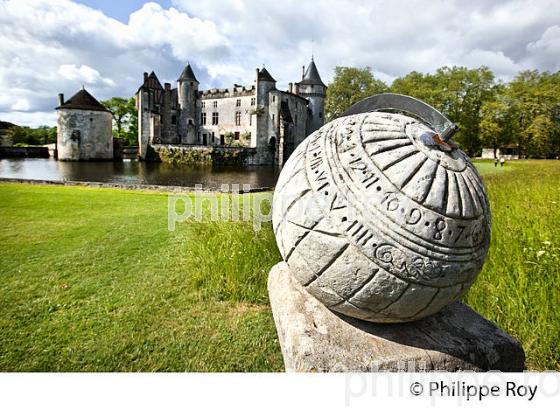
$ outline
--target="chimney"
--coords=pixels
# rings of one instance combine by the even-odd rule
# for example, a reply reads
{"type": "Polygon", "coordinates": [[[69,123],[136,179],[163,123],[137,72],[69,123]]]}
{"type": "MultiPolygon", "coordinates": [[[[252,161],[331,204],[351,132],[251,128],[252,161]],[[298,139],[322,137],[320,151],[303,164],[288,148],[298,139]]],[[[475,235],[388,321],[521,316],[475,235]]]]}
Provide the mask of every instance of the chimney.
{"type": "Polygon", "coordinates": [[[64,103],[64,94],[59,92],[58,97],[59,106],[62,106],[64,103]]]}
{"type": "Polygon", "coordinates": [[[171,84],[167,82],[165,84],[164,82],[164,87],[165,91],[170,91],[171,89],[171,84]]]}
{"type": "Polygon", "coordinates": [[[304,79],[305,71],[305,66],[302,66],[302,81],[304,79]]]}
{"type": "Polygon", "coordinates": [[[259,68],[256,68],[256,77],[258,80],[259,72],[259,68]]]}
{"type": "Polygon", "coordinates": [[[288,85],[288,89],[289,93],[293,93],[293,83],[290,82],[288,85]]]}
{"type": "Polygon", "coordinates": [[[144,82],[146,82],[148,78],[148,73],[146,72],[143,73],[144,82]]]}

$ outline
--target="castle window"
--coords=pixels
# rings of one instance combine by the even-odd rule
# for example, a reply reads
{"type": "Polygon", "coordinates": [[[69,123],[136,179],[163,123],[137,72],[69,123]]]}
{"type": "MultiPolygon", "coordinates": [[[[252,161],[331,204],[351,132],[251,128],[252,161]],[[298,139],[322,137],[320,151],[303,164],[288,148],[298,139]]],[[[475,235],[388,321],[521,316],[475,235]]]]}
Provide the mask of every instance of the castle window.
{"type": "Polygon", "coordinates": [[[272,120],[274,123],[275,119],[275,114],[272,114],[272,120]]]}
{"type": "Polygon", "coordinates": [[[275,96],[272,96],[272,102],[275,102],[275,96]]]}
{"type": "Polygon", "coordinates": [[[176,116],[174,115],[172,115],[171,120],[171,124],[175,125],[176,123],[176,116]]]}
{"type": "Polygon", "coordinates": [[[240,138],[240,134],[237,130],[235,133],[234,131],[234,140],[238,141],[240,138]]]}
{"type": "Polygon", "coordinates": [[[297,115],[295,115],[294,122],[295,125],[297,125],[297,119],[298,119],[297,115]]]}
{"type": "Polygon", "coordinates": [[[201,114],[201,125],[206,125],[206,114],[207,113],[203,112],[201,114]]]}
{"type": "Polygon", "coordinates": [[[191,119],[189,119],[188,122],[189,125],[193,125],[193,120],[191,119]]]}
{"type": "Polygon", "coordinates": [[[252,98],[251,99],[251,106],[254,106],[256,102],[256,98],[254,97],[252,98]]]}
{"type": "Polygon", "coordinates": [[[194,84],[193,82],[190,82],[190,85],[191,87],[195,85],[194,84]]]}
{"type": "Polygon", "coordinates": [[[217,108],[218,103],[219,102],[215,101],[213,103],[213,108],[217,108]]]}
{"type": "Polygon", "coordinates": [[[204,100],[201,104],[201,107],[204,108],[205,108],[205,102],[204,100]]]}
{"type": "Polygon", "coordinates": [[[219,121],[219,113],[217,112],[213,112],[212,115],[212,125],[218,125],[219,121]]]}
{"type": "Polygon", "coordinates": [[[213,131],[211,134],[212,140],[211,138],[212,143],[215,143],[215,134],[213,131]]]}
{"type": "Polygon", "coordinates": [[[319,112],[319,118],[322,118],[323,114],[322,112],[319,112]]]}
{"type": "Polygon", "coordinates": [[[237,99],[236,102],[236,107],[240,107],[241,105],[241,99],[237,99]]]}
{"type": "Polygon", "coordinates": [[[241,124],[241,112],[237,111],[239,112],[236,112],[235,117],[235,125],[238,126],[241,124]]]}

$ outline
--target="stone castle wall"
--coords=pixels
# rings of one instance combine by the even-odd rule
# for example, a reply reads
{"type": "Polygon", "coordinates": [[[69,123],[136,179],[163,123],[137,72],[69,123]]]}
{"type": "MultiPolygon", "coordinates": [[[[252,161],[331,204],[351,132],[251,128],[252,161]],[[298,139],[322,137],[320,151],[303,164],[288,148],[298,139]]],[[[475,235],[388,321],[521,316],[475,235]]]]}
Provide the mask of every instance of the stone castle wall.
{"type": "Polygon", "coordinates": [[[231,143],[238,145],[242,145],[250,147],[256,147],[256,106],[255,93],[242,94],[226,97],[213,95],[214,98],[210,98],[211,94],[197,101],[199,126],[197,144],[203,144],[206,140],[206,145],[221,145],[222,139],[226,144],[231,143]],[[237,131],[239,139],[231,141],[226,141],[226,134],[231,133],[235,134],[237,131]],[[213,126],[212,122],[213,113],[218,113],[218,124],[213,126]],[[203,112],[206,116],[205,125],[201,122],[203,112]],[[239,113],[240,117],[239,124],[236,124],[236,114],[239,113]],[[252,101],[255,101],[255,105],[251,105],[252,101]]]}
{"type": "Polygon", "coordinates": [[[73,109],[59,109],[57,112],[57,127],[58,129],[57,138],[58,160],[108,160],[113,158],[112,123],[112,113],[105,111],[100,111],[73,109]]]}

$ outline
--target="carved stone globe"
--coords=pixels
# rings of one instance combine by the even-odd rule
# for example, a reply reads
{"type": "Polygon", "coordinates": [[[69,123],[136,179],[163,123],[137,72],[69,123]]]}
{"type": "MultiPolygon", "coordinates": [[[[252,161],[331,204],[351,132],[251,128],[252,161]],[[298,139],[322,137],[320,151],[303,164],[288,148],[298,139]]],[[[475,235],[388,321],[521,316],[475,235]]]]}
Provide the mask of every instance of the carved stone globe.
{"type": "Polygon", "coordinates": [[[491,216],[486,194],[479,175],[465,153],[452,145],[429,144],[430,140],[437,140],[438,134],[423,122],[405,115],[379,112],[369,112],[345,117],[330,122],[304,140],[291,155],[281,173],[273,200],[273,226],[279,251],[295,277],[307,291],[332,310],[353,317],[373,322],[388,323],[412,321],[435,313],[464,294],[482,268],[489,246],[491,216]]]}

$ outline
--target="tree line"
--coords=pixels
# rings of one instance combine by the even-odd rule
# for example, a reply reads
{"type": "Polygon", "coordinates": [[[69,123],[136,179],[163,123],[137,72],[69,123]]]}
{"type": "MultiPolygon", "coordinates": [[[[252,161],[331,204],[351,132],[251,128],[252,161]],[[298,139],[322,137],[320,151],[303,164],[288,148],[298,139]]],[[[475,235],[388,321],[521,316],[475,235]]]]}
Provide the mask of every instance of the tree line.
{"type": "Polygon", "coordinates": [[[5,130],[4,135],[13,146],[41,145],[55,143],[56,139],[57,131],[56,127],[42,126],[35,128],[24,126],[18,126],[14,125],[5,130]]]}
{"type": "Polygon", "coordinates": [[[334,78],[328,89],[325,104],[326,117],[330,121],[338,116],[353,104],[366,97],[385,92],[391,92],[413,96],[426,102],[441,111],[459,126],[460,130],[452,139],[471,156],[479,156],[483,148],[491,148],[495,150],[503,146],[514,144],[518,149],[519,154],[524,157],[555,158],[560,157],[560,72],[552,73],[535,70],[522,71],[509,82],[497,80],[492,71],[486,67],[471,69],[463,67],[442,67],[434,73],[421,73],[414,71],[400,78],[395,79],[390,86],[375,78],[370,68],[336,67],[334,78]]]}

